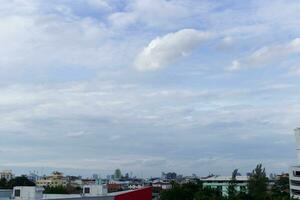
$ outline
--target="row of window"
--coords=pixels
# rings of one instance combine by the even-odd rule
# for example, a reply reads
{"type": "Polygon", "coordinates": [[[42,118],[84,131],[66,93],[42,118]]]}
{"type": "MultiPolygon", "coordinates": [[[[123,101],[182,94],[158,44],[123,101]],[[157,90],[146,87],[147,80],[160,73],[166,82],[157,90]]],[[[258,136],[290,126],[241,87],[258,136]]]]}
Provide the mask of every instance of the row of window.
{"type": "MultiPolygon", "coordinates": [[[[238,186],[240,187],[240,191],[246,192],[247,190],[246,186],[238,186]]],[[[222,191],[222,186],[217,186],[217,188],[216,189],[220,191],[222,191]]],[[[208,188],[213,188],[210,186],[205,186],[208,188]]]]}

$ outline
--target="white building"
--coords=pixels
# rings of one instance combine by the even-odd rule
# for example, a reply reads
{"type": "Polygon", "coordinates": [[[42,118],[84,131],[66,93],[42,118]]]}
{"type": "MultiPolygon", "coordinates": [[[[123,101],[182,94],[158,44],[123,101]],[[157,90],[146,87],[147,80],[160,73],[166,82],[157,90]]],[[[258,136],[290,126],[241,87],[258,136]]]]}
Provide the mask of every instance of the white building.
{"type": "Polygon", "coordinates": [[[297,152],[298,156],[298,164],[294,166],[291,166],[289,171],[290,183],[290,193],[291,197],[298,198],[300,198],[300,128],[296,128],[298,129],[295,129],[296,147],[297,152]]]}
{"type": "Polygon", "coordinates": [[[13,177],[14,179],[14,176],[12,172],[12,170],[4,170],[0,172],[0,179],[4,179],[3,178],[7,180],[8,181],[12,179],[13,177]]]}
{"type": "MultiPolygon", "coordinates": [[[[232,177],[230,176],[212,176],[212,177],[201,179],[203,182],[203,187],[212,188],[210,189],[215,189],[219,190],[222,194],[222,196],[228,196],[228,188],[232,179],[232,177]]],[[[247,188],[249,177],[247,176],[236,176],[236,182],[235,180],[236,186],[236,191],[243,192],[247,192],[247,188]]]]}
{"type": "Polygon", "coordinates": [[[96,196],[102,196],[107,195],[108,191],[108,190],[106,185],[86,185],[84,186],[83,187],[83,196],[87,196],[91,197],[96,196]]]}
{"type": "Polygon", "coordinates": [[[24,186],[18,186],[13,188],[13,199],[18,200],[41,200],[43,198],[43,194],[44,188],[40,187],[24,186]]]}

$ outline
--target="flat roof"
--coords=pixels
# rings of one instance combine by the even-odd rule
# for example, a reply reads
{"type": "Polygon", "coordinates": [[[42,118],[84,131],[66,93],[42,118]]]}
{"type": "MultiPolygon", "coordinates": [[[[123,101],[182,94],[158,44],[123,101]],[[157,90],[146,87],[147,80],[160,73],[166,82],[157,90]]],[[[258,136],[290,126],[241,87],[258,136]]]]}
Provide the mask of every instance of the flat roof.
{"type": "MultiPolygon", "coordinates": [[[[232,176],[214,176],[212,177],[200,179],[203,181],[230,181],[232,180],[232,176]]],[[[236,180],[239,181],[247,181],[249,180],[248,176],[236,176],[236,180]]]]}

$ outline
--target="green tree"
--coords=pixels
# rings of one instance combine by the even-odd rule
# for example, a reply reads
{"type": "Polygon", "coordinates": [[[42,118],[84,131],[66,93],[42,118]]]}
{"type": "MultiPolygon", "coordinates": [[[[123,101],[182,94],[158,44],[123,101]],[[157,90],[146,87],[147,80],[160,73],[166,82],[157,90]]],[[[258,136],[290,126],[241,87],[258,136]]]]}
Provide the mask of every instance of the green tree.
{"type": "Polygon", "coordinates": [[[162,191],[160,195],[161,199],[162,200],[194,200],[194,197],[197,192],[201,190],[202,186],[201,182],[197,181],[196,183],[188,183],[180,185],[177,183],[176,182],[172,182],[172,189],[168,190],[162,191]]]}
{"type": "Polygon", "coordinates": [[[235,169],[232,173],[232,177],[230,182],[229,183],[228,189],[227,194],[228,192],[228,198],[234,200],[232,199],[236,199],[237,193],[236,186],[237,188],[237,183],[236,178],[238,173],[238,169],[235,169]]]}
{"type": "Polygon", "coordinates": [[[69,194],[69,193],[66,187],[62,186],[56,186],[52,187],[45,187],[44,193],[47,194],[69,194]]]}
{"type": "Polygon", "coordinates": [[[267,199],[268,195],[267,194],[267,184],[268,180],[266,176],[265,168],[262,167],[262,164],[258,164],[251,174],[248,185],[248,189],[251,199],[256,200],[263,200],[267,199]]]}
{"type": "Polygon", "coordinates": [[[120,169],[116,169],[114,175],[114,179],[118,180],[122,178],[122,174],[120,169]]]}
{"type": "Polygon", "coordinates": [[[283,197],[288,199],[289,197],[289,180],[288,176],[284,177],[285,176],[280,176],[279,179],[276,180],[275,183],[272,188],[272,196],[275,197],[283,197]]]}
{"type": "Polygon", "coordinates": [[[35,186],[35,183],[31,181],[25,176],[18,176],[20,177],[16,177],[12,179],[9,182],[8,180],[7,187],[12,189],[13,187],[18,186],[35,186]]]}
{"type": "Polygon", "coordinates": [[[220,190],[208,188],[205,187],[200,190],[200,191],[195,194],[194,199],[197,200],[224,200],[226,199],[222,196],[222,192],[220,190]]]}
{"type": "Polygon", "coordinates": [[[8,188],[8,184],[6,179],[5,178],[1,178],[3,179],[0,179],[0,189],[7,189],[8,188]]]}

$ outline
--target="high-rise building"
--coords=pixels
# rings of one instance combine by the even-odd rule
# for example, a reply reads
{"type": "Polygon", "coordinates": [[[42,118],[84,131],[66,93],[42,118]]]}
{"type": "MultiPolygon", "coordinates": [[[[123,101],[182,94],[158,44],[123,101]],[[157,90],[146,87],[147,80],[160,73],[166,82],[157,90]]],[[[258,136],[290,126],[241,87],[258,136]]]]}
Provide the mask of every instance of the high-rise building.
{"type": "Polygon", "coordinates": [[[296,128],[298,129],[295,129],[296,147],[298,159],[298,161],[296,165],[290,167],[289,178],[290,176],[290,193],[291,197],[298,198],[300,198],[300,128],[296,128]]]}

